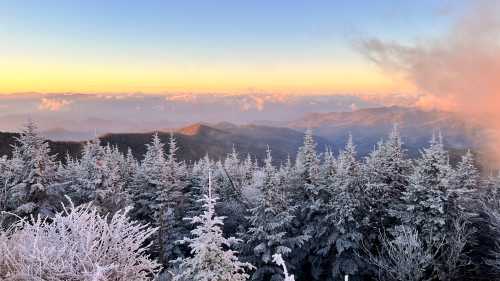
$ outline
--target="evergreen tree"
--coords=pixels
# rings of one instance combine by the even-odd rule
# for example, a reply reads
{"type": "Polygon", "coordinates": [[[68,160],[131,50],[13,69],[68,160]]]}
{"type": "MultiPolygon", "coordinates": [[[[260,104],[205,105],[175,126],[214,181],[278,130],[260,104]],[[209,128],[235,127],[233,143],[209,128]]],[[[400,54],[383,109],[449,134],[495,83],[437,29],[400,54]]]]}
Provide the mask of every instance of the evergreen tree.
{"type": "Polygon", "coordinates": [[[468,193],[476,191],[479,186],[480,182],[480,173],[475,164],[474,156],[469,149],[463,157],[462,155],[461,160],[456,167],[456,171],[451,181],[450,188],[457,192],[462,193],[468,193]]]}
{"type": "Polygon", "coordinates": [[[126,189],[126,185],[129,180],[129,169],[124,157],[116,147],[112,147],[108,145],[104,150],[104,157],[100,165],[102,170],[102,184],[96,189],[95,196],[95,206],[104,214],[113,214],[126,207],[130,204],[130,195],[126,189]]]}
{"type": "Polygon", "coordinates": [[[103,214],[114,213],[130,204],[130,196],[126,188],[131,179],[131,175],[124,156],[119,152],[118,148],[108,145],[104,147],[100,144],[100,140],[97,138],[87,142],[83,147],[81,159],[76,161],[67,156],[66,165],[58,169],[58,178],[67,188],[68,193],[73,200],[79,204],[85,203],[93,201],[96,208],[103,214]]]}
{"type": "Polygon", "coordinates": [[[319,179],[320,173],[320,162],[318,154],[316,150],[317,143],[314,140],[312,129],[309,129],[305,132],[303,145],[299,149],[295,163],[297,172],[300,176],[305,185],[304,185],[306,196],[310,195],[307,193],[314,192],[314,186],[319,179]]]}
{"type": "Polygon", "coordinates": [[[185,163],[177,161],[177,153],[178,149],[176,140],[171,132],[169,140],[169,147],[163,173],[164,183],[157,191],[156,203],[158,207],[157,220],[158,220],[159,232],[163,260],[167,261],[183,255],[183,250],[178,247],[175,242],[183,237],[188,232],[183,222],[183,217],[185,217],[186,205],[184,193],[186,192],[188,175],[185,163]]]}
{"type": "Polygon", "coordinates": [[[214,178],[218,184],[218,194],[220,194],[221,202],[218,206],[217,210],[220,215],[227,217],[224,226],[224,232],[230,235],[234,235],[247,229],[246,221],[247,211],[249,205],[243,193],[246,188],[250,185],[252,185],[252,178],[246,168],[250,167],[251,159],[247,159],[245,163],[241,161],[237,152],[233,146],[232,152],[228,154],[224,161],[217,163],[214,178]]]}
{"type": "Polygon", "coordinates": [[[433,134],[429,147],[424,149],[421,153],[421,158],[416,161],[416,165],[414,171],[409,180],[409,186],[403,193],[402,200],[404,205],[400,218],[403,224],[412,226],[423,236],[425,241],[429,236],[435,241],[441,240],[444,235],[444,228],[447,220],[445,211],[448,198],[448,190],[451,177],[453,175],[451,165],[450,167],[448,153],[445,151],[441,134],[438,138],[433,134]]]}
{"type": "Polygon", "coordinates": [[[166,164],[164,146],[156,132],[153,136],[151,143],[146,144],[146,152],[143,159],[138,168],[133,181],[131,191],[134,203],[133,216],[138,219],[153,223],[157,221],[159,210],[157,202],[157,194],[162,188],[166,184],[164,174],[166,164]]]}
{"type": "Polygon", "coordinates": [[[251,250],[247,254],[252,262],[257,268],[252,276],[252,280],[282,280],[282,271],[281,267],[273,262],[272,255],[276,253],[286,257],[291,254],[292,250],[297,249],[304,244],[307,237],[303,236],[293,237],[290,230],[294,215],[294,207],[290,206],[286,186],[280,180],[280,175],[272,163],[271,150],[268,148],[261,177],[258,187],[261,193],[256,206],[250,210],[250,227],[245,236],[247,241],[246,245],[250,246],[251,250]]]}
{"type": "Polygon", "coordinates": [[[394,212],[393,208],[399,204],[402,193],[408,185],[408,180],[411,170],[411,162],[406,157],[406,153],[397,127],[396,125],[386,141],[380,141],[377,145],[376,149],[369,154],[363,167],[363,172],[366,183],[366,205],[368,208],[369,219],[366,231],[372,239],[377,240],[378,234],[384,230],[393,227],[397,222],[394,218],[394,212]]]}
{"type": "Polygon", "coordinates": [[[182,258],[178,259],[174,262],[178,267],[173,276],[173,281],[242,281],[247,280],[249,276],[247,272],[253,268],[250,264],[239,261],[235,251],[229,248],[237,243],[241,242],[233,237],[225,238],[222,233],[223,217],[216,216],[215,209],[217,198],[212,197],[211,181],[209,181],[208,195],[202,200],[205,211],[201,215],[188,219],[192,224],[197,225],[195,229],[191,231],[192,237],[183,239],[178,242],[187,244],[191,250],[192,257],[182,258]]]}
{"type": "Polygon", "coordinates": [[[55,181],[56,177],[57,166],[55,162],[55,156],[50,154],[49,144],[39,135],[36,124],[30,120],[22,130],[19,137],[15,139],[17,142],[13,147],[13,155],[10,161],[10,168],[12,171],[12,179],[9,184],[7,197],[8,205],[7,209],[21,216],[33,215],[52,216],[57,211],[58,201],[61,197],[62,190],[53,185],[55,181]]]}
{"type": "Polygon", "coordinates": [[[316,232],[321,235],[312,240],[317,241],[316,252],[323,256],[326,264],[323,263],[323,269],[330,268],[332,272],[326,272],[328,280],[333,280],[346,274],[353,275],[359,273],[360,269],[359,267],[362,263],[356,253],[360,249],[360,244],[363,238],[362,227],[365,220],[366,214],[362,212],[364,208],[365,197],[360,164],[356,159],[357,151],[350,134],[348,140],[344,149],[340,153],[338,158],[335,179],[329,190],[331,195],[329,200],[325,206],[327,212],[318,226],[323,230],[316,232]],[[332,252],[334,255],[332,260],[332,252]]]}
{"type": "Polygon", "coordinates": [[[2,156],[4,157],[0,157],[0,231],[4,225],[5,226],[5,222],[7,221],[8,215],[3,212],[9,211],[9,201],[10,189],[12,186],[11,182],[14,176],[11,163],[7,156],[2,156]]]}

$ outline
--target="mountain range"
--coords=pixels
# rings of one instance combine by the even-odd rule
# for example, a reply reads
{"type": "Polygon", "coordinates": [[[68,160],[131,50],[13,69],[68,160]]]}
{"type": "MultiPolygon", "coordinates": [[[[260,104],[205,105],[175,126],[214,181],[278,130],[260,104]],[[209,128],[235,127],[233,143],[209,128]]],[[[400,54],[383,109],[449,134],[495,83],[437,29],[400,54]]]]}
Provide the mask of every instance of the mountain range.
{"type": "MultiPolygon", "coordinates": [[[[237,125],[229,122],[215,123],[198,123],[176,129],[159,129],[160,138],[167,144],[171,130],[179,145],[179,158],[189,161],[197,160],[207,154],[216,159],[224,158],[234,148],[244,157],[249,154],[260,159],[264,157],[268,144],[271,149],[276,162],[284,161],[289,156],[293,158],[303,139],[303,133],[308,127],[314,131],[318,145],[318,150],[322,151],[327,147],[332,147],[337,152],[345,143],[349,134],[352,134],[360,156],[366,156],[381,138],[385,138],[396,123],[399,128],[405,145],[411,157],[418,155],[418,151],[427,144],[433,133],[440,131],[444,137],[447,148],[452,150],[454,156],[469,148],[477,149],[481,144],[477,141],[483,134],[482,128],[474,121],[462,119],[458,114],[440,111],[426,111],[414,108],[398,107],[380,107],[357,110],[350,112],[311,113],[297,119],[283,122],[261,121],[246,125],[237,125]]],[[[145,144],[151,140],[152,131],[135,133],[109,133],[100,136],[101,142],[105,144],[116,145],[124,152],[130,147],[137,158],[141,158],[145,151],[145,144]]],[[[51,141],[52,149],[61,157],[67,153],[77,157],[84,141],[51,141]]],[[[42,132],[47,137],[61,140],[72,140],[71,136],[85,137],[85,135],[59,128],[42,132]]],[[[9,133],[0,133],[0,155],[9,153],[15,134],[9,133]]]]}

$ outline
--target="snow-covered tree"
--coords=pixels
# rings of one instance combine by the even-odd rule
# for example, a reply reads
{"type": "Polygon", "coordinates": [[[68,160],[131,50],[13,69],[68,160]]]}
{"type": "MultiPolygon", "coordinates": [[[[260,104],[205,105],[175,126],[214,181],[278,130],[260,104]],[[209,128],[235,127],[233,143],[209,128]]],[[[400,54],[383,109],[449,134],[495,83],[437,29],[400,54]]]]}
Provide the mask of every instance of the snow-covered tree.
{"type": "Polygon", "coordinates": [[[158,214],[157,193],[166,185],[166,181],[164,174],[166,163],[164,145],[161,141],[157,133],[154,133],[151,143],[146,144],[146,152],[143,159],[138,168],[132,184],[131,191],[133,198],[134,207],[133,212],[133,216],[138,219],[152,223],[157,221],[158,214]]]}
{"type": "Polygon", "coordinates": [[[437,262],[434,262],[435,270],[438,274],[440,280],[448,281],[457,280],[461,280],[460,275],[472,262],[466,251],[467,248],[475,245],[474,237],[476,230],[473,226],[467,214],[459,213],[458,215],[449,219],[446,235],[446,237],[440,250],[440,255],[436,258],[437,262]]]}
{"type": "Polygon", "coordinates": [[[380,239],[382,245],[377,253],[373,253],[368,250],[368,259],[378,270],[378,279],[392,281],[419,281],[428,280],[429,276],[429,272],[432,272],[432,268],[433,259],[436,253],[433,245],[427,241],[423,241],[420,237],[419,233],[414,228],[403,226],[398,228],[397,235],[392,239],[383,234],[380,239]]]}
{"type": "Polygon", "coordinates": [[[319,260],[323,265],[323,271],[326,268],[331,268],[331,272],[327,272],[328,278],[339,278],[345,274],[355,275],[359,270],[360,260],[355,253],[359,249],[361,241],[363,238],[362,227],[366,216],[363,212],[364,195],[363,193],[364,185],[361,175],[361,168],[359,163],[356,158],[357,152],[351,136],[349,136],[346,146],[340,153],[337,162],[336,172],[332,186],[328,186],[329,198],[324,204],[325,214],[315,227],[314,235],[312,241],[315,241],[314,250],[319,260]]]}
{"type": "Polygon", "coordinates": [[[253,166],[251,158],[247,157],[245,161],[240,160],[239,154],[233,146],[232,152],[228,154],[224,160],[216,163],[216,167],[213,171],[213,180],[218,184],[217,193],[220,198],[220,204],[218,204],[217,211],[220,215],[227,218],[224,225],[224,232],[234,236],[239,232],[246,230],[247,224],[246,216],[249,205],[244,194],[245,190],[253,185],[253,166]]]}
{"type": "Polygon", "coordinates": [[[8,210],[23,216],[35,214],[41,214],[44,216],[50,216],[54,214],[57,208],[56,203],[61,194],[61,190],[57,188],[53,185],[56,177],[57,166],[54,161],[55,156],[51,155],[49,145],[38,133],[36,124],[32,121],[29,121],[22,130],[19,137],[15,139],[17,142],[13,147],[13,154],[12,159],[8,161],[12,174],[12,178],[9,183],[8,191],[8,210]]]}
{"type": "Polygon", "coordinates": [[[159,137],[158,133],[155,133],[150,144],[146,144],[146,153],[135,174],[134,180],[131,184],[131,191],[133,198],[134,206],[133,215],[134,217],[151,223],[159,228],[156,245],[157,253],[160,257],[160,261],[165,264],[167,260],[179,254],[179,251],[173,242],[182,236],[182,220],[184,209],[184,190],[187,185],[187,170],[185,164],[177,160],[176,153],[178,149],[175,138],[171,135],[169,141],[168,153],[165,153],[164,145],[159,137]]]}
{"type": "Polygon", "coordinates": [[[82,204],[93,200],[95,207],[100,209],[103,214],[116,212],[129,204],[130,197],[127,189],[127,185],[131,180],[132,173],[125,157],[116,147],[106,146],[102,146],[99,139],[97,138],[84,143],[82,154],[80,159],[71,159],[68,155],[65,167],[58,169],[58,177],[61,182],[68,187],[67,192],[75,202],[82,204]]]}
{"type": "Polygon", "coordinates": [[[244,248],[250,248],[247,254],[252,264],[256,266],[256,270],[252,276],[252,280],[281,280],[282,272],[281,265],[276,265],[273,261],[271,256],[275,253],[286,257],[290,255],[292,251],[302,246],[308,237],[301,235],[295,236],[291,230],[295,209],[289,202],[287,186],[280,181],[280,175],[272,163],[271,150],[268,148],[262,171],[259,175],[258,186],[260,193],[256,206],[250,210],[250,227],[244,237],[246,241],[244,248]]]}
{"type": "Polygon", "coordinates": [[[160,268],[158,263],[148,257],[148,248],[144,242],[157,230],[130,220],[127,215],[128,209],[118,212],[111,217],[100,215],[97,209],[88,204],[75,207],[72,202],[69,207],[64,207],[64,211],[57,214],[49,221],[39,216],[27,220],[21,219],[6,231],[0,233],[0,280],[41,280],[64,281],[70,280],[81,281],[137,281],[152,280],[160,268]]]}
{"type": "Polygon", "coordinates": [[[365,198],[367,199],[366,204],[368,209],[369,219],[366,232],[375,240],[382,229],[391,228],[396,221],[394,219],[394,212],[393,208],[399,204],[402,193],[406,188],[408,184],[408,180],[411,170],[411,164],[410,160],[406,158],[406,153],[397,127],[396,125],[387,140],[379,142],[374,150],[368,156],[363,167],[363,175],[366,181],[365,198]]]}
{"type": "Polygon", "coordinates": [[[190,201],[189,212],[189,216],[192,217],[199,215],[203,212],[203,207],[200,201],[207,192],[207,190],[209,179],[209,171],[216,170],[215,162],[211,160],[209,156],[206,154],[203,158],[195,162],[191,168],[191,172],[189,176],[190,180],[190,192],[188,196],[190,201]]]}
{"type": "Polygon", "coordinates": [[[105,149],[105,156],[102,164],[103,170],[102,184],[99,189],[96,189],[95,198],[95,206],[101,209],[101,213],[110,213],[112,214],[129,205],[131,196],[126,189],[126,185],[130,181],[129,174],[129,168],[123,155],[118,150],[116,147],[111,147],[108,145],[105,149]]]}
{"type": "Polygon", "coordinates": [[[317,145],[314,139],[313,133],[311,129],[309,129],[305,132],[303,145],[299,149],[297,155],[295,164],[297,173],[299,174],[301,179],[304,183],[304,187],[306,196],[310,196],[311,192],[315,193],[314,187],[318,181],[320,176],[320,162],[318,154],[316,148],[317,145]]]}
{"type": "Polygon", "coordinates": [[[454,172],[451,178],[448,190],[449,195],[448,198],[447,212],[452,216],[459,217],[463,215],[462,213],[472,213],[471,207],[475,198],[477,198],[477,194],[481,183],[480,173],[476,166],[473,154],[468,150],[465,155],[463,155],[454,172]]]}
{"type": "Polygon", "coordinates": [[[469,149],[464,156],[463,155],[460,162],[458,163],[455,174],[454,173],[453,178],[451,181],[451,188],[458,191],[463,192],[469,192],[477,190],[480,183],[480,173],[475,164],[474,156],[469,149]]]}
{"type": "Polygon", "coordinates": [[[175,242],[183,237],[187,232],[183,219],[185,216],[187,202],[186,202],[184,194],[186,191],[188,181],[187,176],[188,175],[185,163],[177,160],[177,154],[178,149],[176,140],[171,132],[169,140],[168,151],[166,158],[163,174],[163,183],[157,191],[155,201],[157,208],[156,218],[159,228],[160,243],[162,261],[167,261],[182,255],[182,251],[175,242]]]}
{"type": "Polygon", "coordinates": [[[408,188],[403,193],[402,199],[403,203],[403,211],[400,217],[403,224],[413,226],[426,240],[428,236],[437,241],[441,240],[444,236],[444,230],[447,219],[446,209],[448,198],[448,191],[452,174],[452,169],[449,163],[449,156],[443,145],[442,135],[437,136],[433,135],[428,148],[423,149],[421,156],[417,161],[413,174],[410,176],[408,188]]]}
{"type": "Polygon", "coordinates": [[[237,253],[229,248],[242,241],[233,237],[225,238],[222,233],[223,217],[216,216],[215,209],[217,198],[212,196],[211,180],[209,180],[208,194],[202,199],[205,210],[201,215],[188,219],[192,224],[197,225],[195,229],[191,231],[191,237],[187,237],[179,241],[188,245],[191,250],[191,257],[177,259],[174,263],[177,267],[173,274],[173,280],[178,281],[243,281],[249,278],[248,272],[253,267],[249,264],[238,261],[237,253]]]}
{"type": "Polygon", "coordinates": [[[11,186],[11,182],[13,179],[13,173],[11,163],[7,156],[2,156],[4,157],[0,157],[0,230],[4,226],[4,222],[8,219],[4,212],[8,211],[9,205],[9,195],[11,186]]]}

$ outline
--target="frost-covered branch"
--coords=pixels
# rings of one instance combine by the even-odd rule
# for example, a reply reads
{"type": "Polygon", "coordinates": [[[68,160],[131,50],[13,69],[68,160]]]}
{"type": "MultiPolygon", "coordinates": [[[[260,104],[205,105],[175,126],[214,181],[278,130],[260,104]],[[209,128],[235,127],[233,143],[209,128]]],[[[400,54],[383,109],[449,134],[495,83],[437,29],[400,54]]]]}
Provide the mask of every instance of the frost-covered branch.
{"type": "Polygon", "coordinates": [[[63,206],[64,210],[49,221],[40,217],[20,220],[4,232],[0,232],[0,280],[40,280],[63,281],[71,280],[80,281],[141,281],[151,279],[159,270],[159,264],[155,261],[150,259],[147,253],[149,247],[144,243],[157,230],[129,220],[127,216],[128,208],[116,213],[113,217],[101,216],[95,208],[88,204],[75,207],[71,201],[69,207],[63,206]]]}

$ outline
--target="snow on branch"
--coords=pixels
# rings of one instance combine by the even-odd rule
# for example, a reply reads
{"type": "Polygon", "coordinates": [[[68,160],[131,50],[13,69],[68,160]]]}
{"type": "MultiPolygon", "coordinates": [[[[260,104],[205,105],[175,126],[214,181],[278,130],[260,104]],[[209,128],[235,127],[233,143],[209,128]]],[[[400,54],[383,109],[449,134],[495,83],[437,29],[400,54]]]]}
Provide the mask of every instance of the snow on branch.
{"type": "Polygon", "coordinates": [[[67,280],[84,281],[139,281],[152,279],[161,268],[158,263],[150,259],[147,253],[149,247],[146,242],[156,229],[129,220],[127,216],[129,208],[118,212],[110,218],[100,215],[96,209],[89,204],[76,206],[70,201],[70,206],[63,206],[63,211],[55,215],[50,222],[38,216],[20,220],[7,230],[0,233],[0,280],[42,280],[63,281],[67,280]]]}

